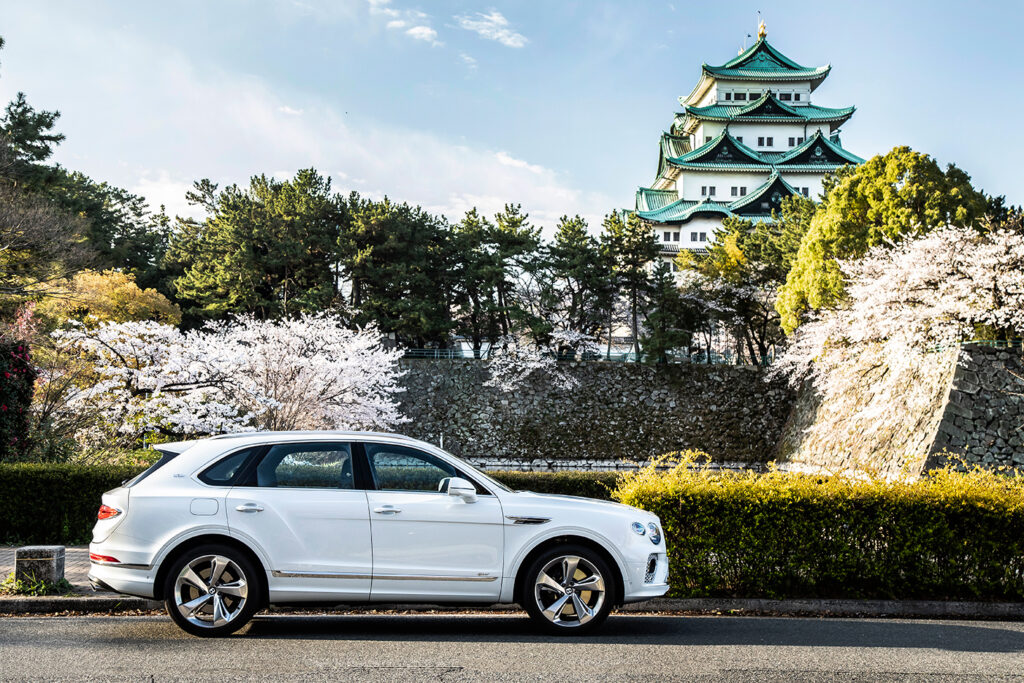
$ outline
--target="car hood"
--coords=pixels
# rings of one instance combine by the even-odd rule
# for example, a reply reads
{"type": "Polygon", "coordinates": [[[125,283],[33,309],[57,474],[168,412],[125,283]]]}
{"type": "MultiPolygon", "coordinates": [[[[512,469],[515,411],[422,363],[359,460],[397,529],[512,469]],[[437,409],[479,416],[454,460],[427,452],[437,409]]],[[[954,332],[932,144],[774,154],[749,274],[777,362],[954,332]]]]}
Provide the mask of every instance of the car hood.
{"type": "Polygon", "coordinates": [[[539,514],[545,511],[555,513],[562,511],[584,512],[590,511],[607,515],[616,515],[634,521],[641,519],[658,519],[652,513],[630,506],[615,502],[575,496],[556,494],[545,494],[528,491],[515,491],[512,495],[506,496],[502,501],[506,514],[539,514]]]}

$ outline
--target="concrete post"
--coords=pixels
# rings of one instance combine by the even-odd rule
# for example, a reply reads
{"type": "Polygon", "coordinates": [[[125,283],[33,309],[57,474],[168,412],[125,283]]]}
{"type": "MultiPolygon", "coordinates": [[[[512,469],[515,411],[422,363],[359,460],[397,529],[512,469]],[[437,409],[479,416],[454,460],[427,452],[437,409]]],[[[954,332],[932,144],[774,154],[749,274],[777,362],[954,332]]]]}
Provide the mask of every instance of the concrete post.
{"type": "Polygon", "coordinates": [[[53,585],[64,578],[65,562],[65,546],[27,546],[16,549],[15,562],[15,579],[29,582],[35,582],[42,581],[53,585]]]}

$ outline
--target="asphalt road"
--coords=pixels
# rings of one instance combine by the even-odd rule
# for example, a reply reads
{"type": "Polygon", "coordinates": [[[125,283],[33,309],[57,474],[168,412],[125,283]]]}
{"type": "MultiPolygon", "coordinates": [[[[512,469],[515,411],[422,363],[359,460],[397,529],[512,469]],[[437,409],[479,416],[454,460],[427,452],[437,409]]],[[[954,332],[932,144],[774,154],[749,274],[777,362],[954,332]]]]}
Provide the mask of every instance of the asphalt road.
{"type": "Polygon", "coordinates": [[[236,636],[220,640],[189,638],[163,617],[0,618],[0,679],[227,680],[239,678],[269,680],[559,680],[902,681],[1024,680],[1024,622],[994,622],[656,616],[613,616],[599,634],[588,638],[568,637],[553,639],[534,634],[525,616],[493,615],[440,615],[272,616],[260,618],[236,636]]]}

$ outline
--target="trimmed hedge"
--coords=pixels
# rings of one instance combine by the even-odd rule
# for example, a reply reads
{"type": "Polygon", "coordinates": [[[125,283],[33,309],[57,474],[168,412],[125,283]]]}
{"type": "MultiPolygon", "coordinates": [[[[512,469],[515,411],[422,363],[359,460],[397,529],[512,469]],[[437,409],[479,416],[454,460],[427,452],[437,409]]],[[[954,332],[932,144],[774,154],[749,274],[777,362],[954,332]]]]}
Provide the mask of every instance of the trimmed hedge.
{"type": "Polygon", "coordinates": [[[60,544],[69,545],[89,543],[102,493],[117,486],[142,470],[136,466],[118,466],[26,463],[22,464],[0,464],[0,501],[3,501],[4,512],[0,530],[0,541],[4,544],[60,544]]]}
{"type": "Polygon", "coordinates": [[[615,496],[619,501],[658,513],[664,526],[669,550],[673,597],[866,598],[965,600],[1024,600],[1024,478],[975,469],[969,472],[937,471],[920,480],[890,482],[772,472],[766,474],[713,472],[692,466],[684,454],[682,466],[660,473],[651,468],[625,478],[615,496]]]}
{"type": "MultiPolygon", "coordinates": [[[[88,543],[103,492],[118,486],[145,468],[136,466],[105,466],[62,464],[0,464],[0,501],[4,502],[5,512],[0,528],[0,544],[24,544],[39,543],[72,545],[88,543]]],[[[530,473],[526,472],[490,472],[491,476],[514,489],[526,489],[542,493],[555,493],[609,499],[617,475],[613,473],[593,472],[530,473]]]]}

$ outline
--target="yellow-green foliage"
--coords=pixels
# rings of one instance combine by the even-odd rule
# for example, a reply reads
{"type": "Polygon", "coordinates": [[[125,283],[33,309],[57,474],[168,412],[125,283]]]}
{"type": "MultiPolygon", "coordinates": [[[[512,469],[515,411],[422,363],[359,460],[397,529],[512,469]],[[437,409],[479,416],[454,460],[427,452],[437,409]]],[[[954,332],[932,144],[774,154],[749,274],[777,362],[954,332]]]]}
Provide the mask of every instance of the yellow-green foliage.
{"type": "Polygon", "coordinates": [[[679,465],[660,472],[653,466],[624,477],[614,495],[618,501],[658,513],[664,526],[671,562],[672,597],[699,596],[1021,600],[1024,596],[1024,478],[975,469],[964,472],[942,470],[917,480],[887,481],[788,473],[715,472],[695,464],[702,454],[690,452],[666,456],[679,465]]]}
{"type": "Polygon", "coordinates": [[[47,295],[35,310],[40,318],[53,324],[60,324],[67,320],[76,320],[88,323],[119,322],[150,320],[177,325],[181,320],[180,308],[154,289],[141,289],[136,283],[132,274],[115,271],[96,272],[86,271],[76,275],[69,281],[61,281],[45,291],[47,295]]]}

